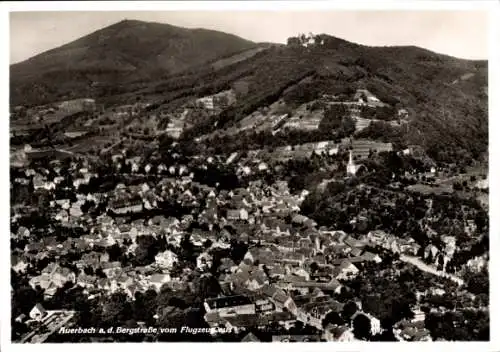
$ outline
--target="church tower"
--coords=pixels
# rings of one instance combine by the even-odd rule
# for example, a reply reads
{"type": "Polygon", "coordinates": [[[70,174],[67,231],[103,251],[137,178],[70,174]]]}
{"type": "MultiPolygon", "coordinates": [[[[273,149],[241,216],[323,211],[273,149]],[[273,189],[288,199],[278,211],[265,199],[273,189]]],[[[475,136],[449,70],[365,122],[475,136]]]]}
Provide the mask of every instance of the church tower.
{"type": "Polygon", "coordinates": [[[347,174],[347,176],[354,176],[356,173],[356,166],[354,162],[353,163],[352,152],[353,151],[349,151],[349,160],[346,168],[347,174]]]}

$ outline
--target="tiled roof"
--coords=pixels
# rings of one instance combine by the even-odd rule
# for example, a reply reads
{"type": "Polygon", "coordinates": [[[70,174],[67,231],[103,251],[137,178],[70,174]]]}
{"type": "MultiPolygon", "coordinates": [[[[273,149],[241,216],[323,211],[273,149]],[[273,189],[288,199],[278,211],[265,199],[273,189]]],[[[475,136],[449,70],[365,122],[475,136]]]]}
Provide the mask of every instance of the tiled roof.
{"type": "Polygon", "coordinates": [[[217,298],[207,299],[205,301],[209,306],[212,309],[216,309],[228,307],[234,307],[238,306],[251,304],[251,302],[249,298],[245,296],[239,295],[235,295],[233,296],[229,296],[217,298]]]}
{"type": "Polygon", "coordinates": [[[260,340],[251,332],[250,332],[240,341],[243,342],[260,342],[260,340]]]}

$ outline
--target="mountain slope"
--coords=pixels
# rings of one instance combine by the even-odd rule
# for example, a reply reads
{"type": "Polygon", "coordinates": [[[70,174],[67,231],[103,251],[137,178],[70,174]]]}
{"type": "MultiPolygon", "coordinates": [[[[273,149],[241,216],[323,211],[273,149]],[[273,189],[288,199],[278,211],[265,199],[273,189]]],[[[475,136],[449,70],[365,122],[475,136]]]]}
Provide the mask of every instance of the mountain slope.
{"type": "Polygon", "coordinates": [[[144,22],[132,20],[124,20],[67,44],[40,54],[23,62],[11,66],[11,100],[12,104],[36,103],[63,98],[72,91],[77,90],[85,94],[92,93],[92,87],[161,77],[188,69],[216,59],[254,48],[256,44],[230,34],[202,29],[186,29],[164,24],[144,22]]]}
{"type": "MultiPolygon", "coordinates": [[[[352,99],[356,89],[367,89],[384,102],[396,107],[403,107],[412,112],[409,127],[401,138],[408,144],[420,145],[436,160],[447,161],[484,158],[488,145],[487,78],[488,62],[463,60],[413,46],[387,47],[370,47],[356,44],[327,35],[319,35],[315,44],[304,47],[300,45],[257,45],[229,35],[201,30],[187,30],[165,25],[152,24],[135,21],[125,21],[11,67],[13,92],[12,100],[23,104],[43,100],[59,100],[72,95],[94,97],[108,105],[129,103],[139,97],[154,104],[152,108],[172,111],[193,99],[217,93],[241,85],[245,87],[235,103],[218,114],[197,119],[193,128],[183,135],[187,140],[219,129],[233,126],[252,113],[281,99],[285,100],[290,109],[317,99],[324,94],[335,95],[344,99],[352,99]],[[207,37],[218,38],[217,45],[208,41],[207,37]],[[174,52],[175,56],[166,60],[168,53],[174,52]],[[181,57],[189,63],[179,63],[181,57]],[[160,33],[168,33],[166,40],[160,33]]],[[[268,136],[259,136],[259,144],[271,143],[268,136]]],[[[236,135],[235,141],[249,141],[236,135]]]]}
{"type": "MultiPolygon", "coordinates": [[[[242,73],[238,77],[245,76],[245,81],[249,83],[249,91],[247,95],[221,114],[197,126],[189,133],[190,137],[211,132],[215,129],[233,126],[240,120],[259,108],[270,104],[283,97],[288,102],[291,108],[316,99],[325,93],[352,98],[355,89],[367,89],[383,101],[395,107],[405,107],[413,112],[408,131],[404,136],[407,144],[423,145],[429,154],[439,161],[468,158],[476,159],[484,156],[488,145],[487,83],[487,62],[465,60],[435,53],[416,47],[369,47],[351,43],[325,35],[324,43],[306,48],[294,46],[273,48],[245,62],[233,66],[230,74],[242,73]],[[465,75],[471,78],[452,84],[465,75]]],[[[212,86],[221,83],[220,88],[227,87],[231,79],[220,72],[209,81],[212,86]]],[[[195,95],[200,91],[190,91],[195,95]]]]}

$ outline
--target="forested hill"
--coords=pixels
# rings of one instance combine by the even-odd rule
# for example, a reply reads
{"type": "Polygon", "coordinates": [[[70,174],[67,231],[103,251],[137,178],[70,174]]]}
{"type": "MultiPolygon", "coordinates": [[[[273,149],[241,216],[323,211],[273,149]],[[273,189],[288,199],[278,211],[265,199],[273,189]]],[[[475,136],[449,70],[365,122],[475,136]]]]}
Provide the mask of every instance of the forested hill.
{"type": "Polygon", "coordinates": [[[314,43],[306,47],[292,43],[284,47],[274,47],[251,59],[228,68],[227,73],[214,74],[209,84],[215,91],[228,88],[228,80],[244,81],[248,86],[248,92],[236,104],[204,124],[196,127],[193,135],[199,135],[231,124],[258,109],[283,98],[291,108],[312,101],[325,94],[351,99],[357,89],[367,89],[382,101],[396,107],[410,109],[412,117],[405,137],[407,144],[422,145],[433,158],[450,160],[463,157],[484,158],[488,143],[487,84],[487,62],[465,60],[438,54],[416,47],[370,47],[354,44],[331,36],[319,35],[314,43]]]}
{"type": "Polygon", "coordinates": [[[188,30],[167,25],[132,21],[123,21],[100,31],[11,67],[11,103],[27,105],[34,102],[63,100],[74,97],[93,97],[107,104],[127,102],[139,97],[159,108],[174,109],[187,101],[237,87],[237,102],[220,113],[200,121],[183,136],[188,139],[233,125],[248,115],[281,99],[285,100],[292,110],[301,104],[313,101],[325,94],[351,98],[357,89],[367,89],[382,101],[393,107],[409,109],[412,116],[404,137],[405,143],[421,145],[433,159],[450,161],[458,158],[485,159],[488,143],[487,80],[487,62],[465,60],[439,54],[413,46],[391,47],[368,47],[324,34],[308,38],[290,38],[287,45],[256,44],[228,34],[203,30],[188,30]]]}
{"type": "Polygon", "coordinates": [[[10,67],[11,77],[11,103],[15,105],[19,104],[42,103],[52,100],[62,100],[76,91],[83,95],[92,95],[98,92],[94,87],[105,86],[140,80],[147,81],[176,73],[222,57],[234,54],[256,47],[255,43],[230,34],[210,30],[181,28],[166,24],[128,20],[124,20],[54,49],[50,50],[10,67]]]}

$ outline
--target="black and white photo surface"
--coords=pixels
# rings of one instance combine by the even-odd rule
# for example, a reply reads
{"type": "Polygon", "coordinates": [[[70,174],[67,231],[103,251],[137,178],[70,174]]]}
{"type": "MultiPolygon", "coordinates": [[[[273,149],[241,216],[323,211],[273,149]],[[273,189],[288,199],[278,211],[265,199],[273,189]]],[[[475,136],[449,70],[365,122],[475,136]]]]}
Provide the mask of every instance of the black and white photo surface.
{"type": "Polygon", "coordinates": [[[488,11],[363,10],[271,11],[117,11],[112,12],[69,11],[10,12],[9,112],[10,176],[10,283],[2,283],[10,292],[10,337],[13,344],[108,342],[354,342],[490,341],[488,91],[488,11]]]}

